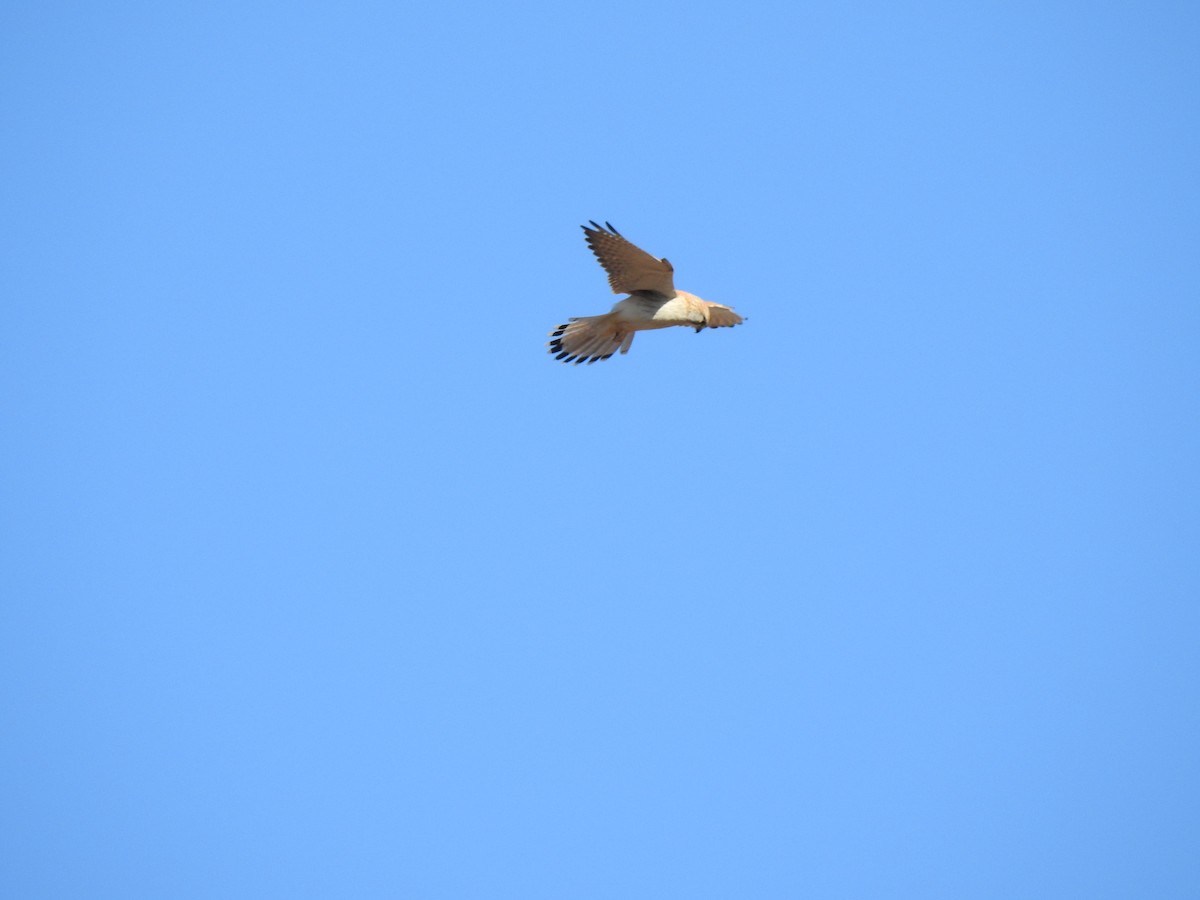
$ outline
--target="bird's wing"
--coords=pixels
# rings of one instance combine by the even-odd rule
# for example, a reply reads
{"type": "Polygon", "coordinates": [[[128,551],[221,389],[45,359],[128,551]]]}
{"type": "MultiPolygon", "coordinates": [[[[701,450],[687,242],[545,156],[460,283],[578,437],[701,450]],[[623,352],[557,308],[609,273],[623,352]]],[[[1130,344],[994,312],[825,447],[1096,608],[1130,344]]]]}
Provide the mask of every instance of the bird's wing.
{"type": "Polygon", "coordinates": [[[736,326],[744,322],[744,318],[738,314],[730,307],[708,301],[705,301],[708,311],[708,327],[712,328],[736,326]]]}
{"type": "Polygon", "coordinates": [[[655,258],[624,238],[608,222],[604,228],[592,221],[590,226],[582,226],[589,246],[607,273],[610,286],[615,294],[648,291],[670,297],[674,297],[673,268],[667,260],[655,258]]]}

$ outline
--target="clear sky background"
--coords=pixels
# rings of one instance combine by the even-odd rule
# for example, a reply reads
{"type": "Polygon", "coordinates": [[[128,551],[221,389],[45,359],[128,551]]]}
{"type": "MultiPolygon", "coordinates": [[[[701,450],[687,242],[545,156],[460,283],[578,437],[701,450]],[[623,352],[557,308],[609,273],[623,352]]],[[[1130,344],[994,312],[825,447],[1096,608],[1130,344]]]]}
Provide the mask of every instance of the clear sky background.
{"type": "Polygon", "coordinates": [[[2,216],[0,518],[0,896],[16,898],[317,897],[512,898],[1197,898],[1200,885],[1200,12],[1194,3],[10,3],[0,13],[2,216]],[[630,354],[587,367],[562,366],[545,353],[546,333],[568,316],[605,312],[614,299],[577,226],[594,217],[675,264],[678,285],[748,316],[737,330],[640,334],[630,354]]]}

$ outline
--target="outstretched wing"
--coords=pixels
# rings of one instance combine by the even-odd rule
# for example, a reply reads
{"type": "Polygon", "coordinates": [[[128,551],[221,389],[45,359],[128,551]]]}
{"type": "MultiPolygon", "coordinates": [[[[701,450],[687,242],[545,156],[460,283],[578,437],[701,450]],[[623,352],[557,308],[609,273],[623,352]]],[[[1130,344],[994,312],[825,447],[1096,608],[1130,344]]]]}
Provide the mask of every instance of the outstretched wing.
{"type": "Polygon", "coordinates": [[[593,221],[590,227],[582,226],[589,246],[607,273],[610,286],[615,294],[648,291],[670,297],[674,297],[673,268],[665,259],[656,259],[624,238],[608,222],[604,228],[593,221]]]}
{"type": "Polygon", "coordinates": [[[709,328],[728,327],[739,325],[745,321],[743,317],[735,312],[732,308],[705,300],[708,310],[708,319],[707,324],[709,328]]]}

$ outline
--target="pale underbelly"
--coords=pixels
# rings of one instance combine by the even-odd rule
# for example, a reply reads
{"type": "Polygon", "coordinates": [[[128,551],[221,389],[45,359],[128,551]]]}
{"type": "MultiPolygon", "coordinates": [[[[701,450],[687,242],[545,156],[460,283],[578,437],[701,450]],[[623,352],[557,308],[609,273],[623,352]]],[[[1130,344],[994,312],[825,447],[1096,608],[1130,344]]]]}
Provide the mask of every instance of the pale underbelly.
{"type": "Polygon", "coordinates": [[[693,325],[704,320],[702,313],[692,310],[683,298],[678,297],[665,301],[657,301],[631,297],[617,303],[613,309],[623,321],[636,330],[648,330],[683,325],[693,325]]]}

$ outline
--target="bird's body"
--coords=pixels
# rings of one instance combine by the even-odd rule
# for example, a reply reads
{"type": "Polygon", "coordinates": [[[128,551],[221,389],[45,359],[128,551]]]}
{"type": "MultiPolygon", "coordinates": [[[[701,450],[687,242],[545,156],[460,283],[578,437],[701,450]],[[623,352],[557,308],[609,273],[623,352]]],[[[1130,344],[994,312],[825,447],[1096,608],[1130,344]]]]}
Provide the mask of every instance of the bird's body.
{"type": "Polygon", "coordinates": [[[673,266],[665,259],[657,259],[626,240],[609,223],[605,229],[592,221],[592,228],[583,226],[587,242],[608,274],[613,293],[629,293],[628,297],[617,302],[606,315],[573,318],[551,333],[548,351],[564,362],[589,363],[608,358],[617,351],[627,353],[636,331],[682,326],[692,327],[698,332],[707,327],[727,327],[740,324],[745,320],[729,307],[706,301],[689,292],[676,290],[673,283],[673,266]]]}
{"type": "Polygon", "coordinates": [[[631,324],[635,330],[647,330],[682,325],[702,325],[706,320],[704,313],[704,301],[692,294],[676,290],[675,298],[667,299],[663,296],[640,293],[635,294],[614,304],[612,312],[618,319],[631,324]]]}

